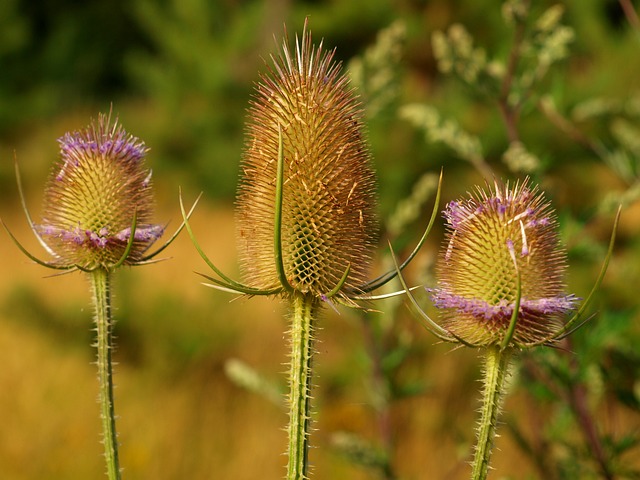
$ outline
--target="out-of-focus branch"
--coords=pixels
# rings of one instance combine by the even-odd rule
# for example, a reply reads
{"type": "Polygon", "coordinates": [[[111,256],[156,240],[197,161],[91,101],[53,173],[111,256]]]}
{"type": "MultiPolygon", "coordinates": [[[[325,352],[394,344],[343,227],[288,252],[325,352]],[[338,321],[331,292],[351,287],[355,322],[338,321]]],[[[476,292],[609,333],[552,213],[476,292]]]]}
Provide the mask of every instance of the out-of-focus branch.
{"type": "Polygon", "coordinates": [[[631,1],[629,0],[618,0],[630,25],[636,30],[640,33],[640,19],[631,1]]]}
{"type": "Polygon", "coordinates": [[[502,82],[498,104],[499,110],[506,128],[508,137],[511,143],[519,141],[519,133],[517,127],[521,103],[514,105],[509,105],[509,96],[516,72],[521,51],[521,47],[525,32],[526,24],[524,21],[520,20],[517,24],[514,34],[514,41],[509,56],[506,72],[502,82]]]}
{"type": "Polygon", "coordinates": [[[538,103],[538,107],[551,123],[555,125],[558,129],[565,133],[574,141],[591,151],[599,157],[604,159],[607,153],[602,147],[587,136],[568,119],[561,114],[555,107],[549,97],[543,97],[538,103]]]}
{"type": "MultiPolygon", "coordinates": [[[[598,433],[593,414],[589,410],[586,397],[587,393],[584,383],[580,381],[571,384],[568,390],[568,396],[570,404],[582,432],[582,434],[592,453],[594,460],[597,464],[603,479],[612,480],[616,478],[607,461],[601,439],[598,433]]],[[[575,374],[579,368],[577,358],[574,354],[570,360],[570,367],[575,374]]],[[[567,340],[569,349],[571,349],[572,344],[570,336],[567,340]]]]}

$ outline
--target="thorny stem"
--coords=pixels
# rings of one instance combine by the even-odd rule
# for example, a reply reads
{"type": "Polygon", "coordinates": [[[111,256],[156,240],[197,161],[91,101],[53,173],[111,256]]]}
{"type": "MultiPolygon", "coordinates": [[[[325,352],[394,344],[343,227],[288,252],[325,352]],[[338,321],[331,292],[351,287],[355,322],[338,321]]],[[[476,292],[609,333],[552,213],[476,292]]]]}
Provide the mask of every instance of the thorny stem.
{"type": "Polygon", "coordinates": [[[100,268],[90,272],[90,276],[92,288],[97,336],[96,344],[98,352],[97,358],[99,389],[99,400],[103,433],[104,454],[107,466],[107,475],[110,480],[120,480],[121,476],[119,465],[113,389],[112,366],[112,329],[113,325],[111,314],[110,271],[100,268]]]}
{"type": "Polygon", "coordinates": [[[484,370],[484,385],[480,420],[477,431],[477,441],[474,459],[472,465],[472,480],[485,480],[488,474],[489,464],[495,437],[498,418],[500,411],[506,377],[513,350],[509,347],[502,349],[498,346],[492,346],[486,349],[484,370]]]}
{"type": "Polygon", "coordinates": [[[287,480],[300,480],[308,478],[308,459],[311,397],[310,390],[312,383],[313,332],[319,308],[318,300],[313,297],[296,292],[292,298],[293,314],[291,332],[291,349],[289,382],[290,386],[289,404],[290,410],[288,432],[289,439],[287,480]]]}

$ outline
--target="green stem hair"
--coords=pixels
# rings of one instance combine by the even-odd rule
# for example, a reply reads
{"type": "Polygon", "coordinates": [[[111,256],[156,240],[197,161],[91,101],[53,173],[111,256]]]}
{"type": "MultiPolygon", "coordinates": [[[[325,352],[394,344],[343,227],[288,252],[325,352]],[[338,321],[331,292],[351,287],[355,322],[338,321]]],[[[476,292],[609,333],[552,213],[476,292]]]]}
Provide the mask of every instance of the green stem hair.
{"type": "Polygon", "coordinates": [[[99,388],[99,401],[101,414],[103,433],[104,453],[107,466],[107,473],[109,480],[120,480],[120,474],[114,403],[112,368],[112,327],[110,281],[111,273],[105,269],[98,268],[89,273],[91,280],[95,313],[97,339],[96,343],[98,351],[97,359],[99,388]]]}
{"type": "Polygon", "coordinates": [[[477,431],[477,442],[475,454],[472,466],[472,480],[486,480],[496,432],[496,428],[502,400],[508,369],[513,351],[511,347],[503,349],[498,346],[492,346],[486,349],[485,358],[484,385],[480,420],[477,431]]]}
{"type": "Polygon", "coordinates": [[[310,410],[311,398],[310,391],[312,379],[313,331],[319,308],[318,300],[314,297],[296,292],[292,298],[293,313],[291,333],[290,377],[289,375],[290,391],[289,399],[290,405],[290,416],[288,430],[289,439],[287,480],[298,480],[307,479],[310,418],[310,410]]]}

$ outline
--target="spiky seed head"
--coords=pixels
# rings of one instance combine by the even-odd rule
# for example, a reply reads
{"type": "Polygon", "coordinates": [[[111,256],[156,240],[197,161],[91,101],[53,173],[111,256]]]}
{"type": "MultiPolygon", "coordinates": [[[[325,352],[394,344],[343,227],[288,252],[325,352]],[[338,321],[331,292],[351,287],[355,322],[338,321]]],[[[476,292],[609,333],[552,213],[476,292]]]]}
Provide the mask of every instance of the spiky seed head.
{"type": "Polygon", "coordinates": [[[51,174],[45,192],[42,223],[36,227],[55,255],[57,264],[70,266],[75,265],[86,269],[109,268],[117,263],[125,253],[131,235],[134,216],[136,220],[133,244],[125,263],[134,265],[144,253],[163,233],[163,226],[150,223],[154,205],[152,193],[151,171],[144,167],[144,157],[149,150],[142,141],[128,134],[116,120],[111,122],[110,115],[100,114],[97,121],[93,120],[85,130],[67,133],[59,139],[60,157],[51,174]]]}
{"type": "Polygon", "coordinates": [[[346,76],[340,73],[340,65],[333,61],[334,54],[312,44],[311,35],[305,24],[301,41],[296,38],[295,51],[290,50],[286,37],[279,57],[272,59],[273,65],[258,83],[249,111],[237,204],[239,257],[248,283],[258,288],[273,288],[279,285],[274,254],[274,212],[280,131],[282,136],[284,175],[281,233],[284,270],[289,284],[297,291],[322,296],[336,287],[346,271],[351,268],[342,292],[353,291],[364,282],[370,263],[377,232],[375,177],[371,167],[368,147],[363,137],[362,110],[346,76]]]}
{"type": "Polygon", "coordinates": [[[559,242],[555,215],[550,204],[539,191],[526,180],[512,186],[495,183],[493,190],[478,188],[475,194],[466,199],[449,203],[444,213],[447,224],[445,245],[436,266],[438,285],[432,292],[432,298],[436,307],[443,309],[443,327],[470,344],[487,345],[500,343],[508,329],[517,298],[518,270],[521,276],[521,302],[513,342],[520,345],[543,340],[560,328],[561,316],[575,308],[578,298],[565,294],[564,274],[566,267],[566,254],[559,242]]]}

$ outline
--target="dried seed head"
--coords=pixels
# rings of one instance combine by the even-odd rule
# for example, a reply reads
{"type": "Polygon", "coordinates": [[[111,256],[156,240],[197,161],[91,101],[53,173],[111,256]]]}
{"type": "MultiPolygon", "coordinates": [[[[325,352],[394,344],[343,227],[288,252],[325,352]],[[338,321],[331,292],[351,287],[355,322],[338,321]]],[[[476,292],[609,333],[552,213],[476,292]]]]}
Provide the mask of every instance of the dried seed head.
{"type": "Polygon", "coordinates": [[[513,342],[519,344],[541,341],[559,329],[562,315],[574,309],[578,299],[572,295],[565,295],[564,274],[566,266],[566,254],[559,244],[556,220],[550,204],[536,188],[530,188],[526,179],[522,184],[516,183],[514,187],[496,184],[493,191],[486,192],[479,188],[477,194],[465,200],[450,202],[444,213],[448,226],[446,246],[437,263],[438,287],[431,292],[435,306],[444,310],[443,327],[470,344],[485,345],[500,343],[508,329],[517,298],[518,270],[521,276],[521,302],[513,342]]]}
{"type": "Polygon", "coordinates": [[[109,268],[116,264],[126,252],[135,215],[136,220],[133,244],[125,263],[134,264],[163,233],[163,226],[149,223],[153,212],[153,202],[150,171],[144,168],[144,157],[149,150],[142,141],[130,135],[118,124],[117,119],[111,124],[110,116],[101,114],[97,122],[93,121],[85,130],[66,134],[58,140],[60,147],[60,159],[52,172],[45,193],[42,223],[37,227],[40,234],[57,257],[55,262],[61,265],[76,265],[86,269],[109,268]]]}
{"type": "Polygon", "coordinates": [[[310,33],[306,25],[300,42],[296,37],[295,52],[291,51],[285,38],[281,54],[273,60],[273,68],[260,79],[250,108],[237,204],[239,254],[248,283],[258,288],[273,288],[280,284],[274,257],[274,213],[280,130],[282,137],[284,173],[281,238],[284,271],[288,282],[296,291],[321,296],[334,289],[349,267],[349,274],[342,293],[355,290],[365,279],[377,233],[375,181],[367,145],[363,138],[362,111],[346,77],[340,73],[340,65],[333,61],[333,53],[312,45],[310,33]]]}

